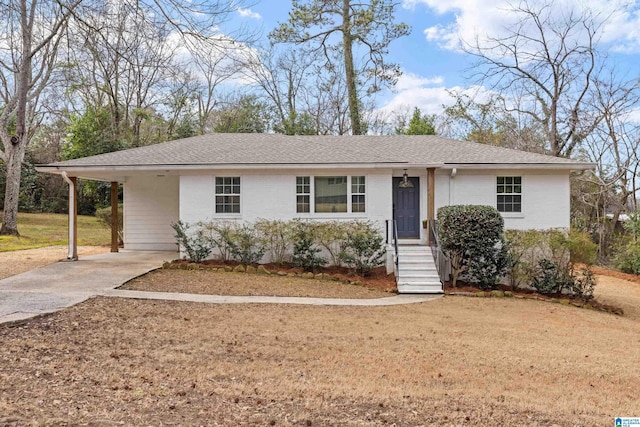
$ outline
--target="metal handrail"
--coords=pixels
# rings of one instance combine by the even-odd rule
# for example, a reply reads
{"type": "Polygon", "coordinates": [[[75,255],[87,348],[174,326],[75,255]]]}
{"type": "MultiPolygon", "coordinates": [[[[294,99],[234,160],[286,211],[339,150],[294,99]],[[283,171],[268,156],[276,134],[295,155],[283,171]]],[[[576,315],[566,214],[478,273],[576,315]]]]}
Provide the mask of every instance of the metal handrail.
{"type": "Polygon", "coordinates": [[[394,250],[394,270],[396,282],[397,282],[399,273],[399,267],[398,244],[398,236],[397,221],[394,219],[390,220],[386,220],[386,244],[393,244],[394,250]],[[392,226],[391,241],[389,234],[389,222],[392,226]]]}
{"type": "Polygon", "coordinates": [[[394,218],[394,220],[392,220],[393,226],[393,236],[394,248],[396,256],[395,257],[396,277],[396,279],[399,273],[399,266],[398,245],[398,235],[397,222],[394,218]]]}
{"type": "Polygon", "coordinates": [[[436,267],[440,280],[444,283],[450,279],[451,271],[451,266],[449,257],[442,251],[439,241],[439,238],[437,230],[437,221],[431,219],[429,229],[432,254],[434,256],[436,267]]]}

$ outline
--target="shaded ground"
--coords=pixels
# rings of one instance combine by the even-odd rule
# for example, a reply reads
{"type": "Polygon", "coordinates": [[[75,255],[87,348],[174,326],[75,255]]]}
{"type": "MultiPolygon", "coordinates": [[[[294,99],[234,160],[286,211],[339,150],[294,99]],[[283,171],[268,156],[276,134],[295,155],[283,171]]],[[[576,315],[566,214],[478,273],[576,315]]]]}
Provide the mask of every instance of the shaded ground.
{"type": "Polygon", "coordinates": [[[119,289],[161,292],[172,292],[219,295],[253,296],[251,295],[332,298],[352,298],[363,299],[389,297],[390,293],[372,289],[363,286],[340,283],[340,282],[294,277],[285,277],[238,273],[161,269],[132,280],[119,289]]]}
{"type": "MultiPolygon", "coordinates": [[[[21,273],[62,260],[66,259],[68,252],[68,246],[51,246],[39,248],[6,252],[0,252],[0,279],[15,275],[21,273]]],[[[103,246],[79,246],[78,251],[80,257],[90,255],[108,252],[111,248],[103,246]]]]}
{"type": "Polygon", "coordinates": [[[12,326],[0,325],[0,413],[17,421],[13,424],[168,425],[483,425],[608,425],[616,415],[637,413],[637,391],[640,387],[639,320],[570,307],[528,300],[445,297],[428,303],[376,308],[255,305],[239,306],[97,298],[58,313],[12,326]]]}

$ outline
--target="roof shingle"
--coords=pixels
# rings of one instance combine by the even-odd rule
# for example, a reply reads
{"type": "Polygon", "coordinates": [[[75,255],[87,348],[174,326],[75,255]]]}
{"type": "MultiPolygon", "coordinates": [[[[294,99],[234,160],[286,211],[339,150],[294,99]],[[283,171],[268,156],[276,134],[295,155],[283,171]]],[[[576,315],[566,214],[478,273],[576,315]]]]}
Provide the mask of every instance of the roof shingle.
{"type": "Polygon", "coordinates": [[[218,134],[214,133],[147,146],[55,163],[45,166],[59,169],[79,167],[98,168],[102,167],[151,166],[257,165],[320,164],[324,165],[339,164],[396,164],[403,163],[408,165],[441,164],[514,164],[565,165],[569,168],[588,165],[587,163],[561,158],[434,136],[288,136],[276,134],[218,134]]]}

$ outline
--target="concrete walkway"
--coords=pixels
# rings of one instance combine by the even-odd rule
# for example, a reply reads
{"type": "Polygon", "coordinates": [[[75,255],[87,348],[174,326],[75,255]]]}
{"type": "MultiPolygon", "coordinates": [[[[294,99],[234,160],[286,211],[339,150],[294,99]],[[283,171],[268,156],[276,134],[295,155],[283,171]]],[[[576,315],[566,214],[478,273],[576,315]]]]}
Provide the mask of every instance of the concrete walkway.
{"type": "Polygon", "coordinates": [[[118,253],[107,253],[84,257],[75,262],[59,262],[0,280],[0,323],[24,319],[46,313],[51,313],[114,289],[129,280],[161,266],[164,261],[177,258],[177,252],[122,251],[118,253]]]}
{"type": "Polygon", "coordinates": [[[183,301],[222,304],[260,303],[277,304],[322,305],[341,306],[386,306],[406,304],[423,302],[441,297],[441,294],[431,295],[398,295],[390,297],[367,299],[349,299],[327,298],[295,297],[260,296],[230,296],[195,294],[139,291],[114,289],[100,294],[106,296],[141,299],[183,301]]]}
{"type": "Polygon", "coordinates": [[[161,266],[163,262],[176,258],[178,254],[171,252],[123,251],[119,253],[110,253],[88,256],[76,262],[59,262],[0,280],[0,323],[15,321],[57,311],[96,296],[102,296],[157,300],[185,301],[221,304],[252,303],[268,303],[291,304],[348,306],[386,306],[421,302],[438,298],[442,295],[399,295],[387,298],[365,299],[346,299],[260,296],[228,296],[136,291],[115,289],[125,282],[161,266]]]}

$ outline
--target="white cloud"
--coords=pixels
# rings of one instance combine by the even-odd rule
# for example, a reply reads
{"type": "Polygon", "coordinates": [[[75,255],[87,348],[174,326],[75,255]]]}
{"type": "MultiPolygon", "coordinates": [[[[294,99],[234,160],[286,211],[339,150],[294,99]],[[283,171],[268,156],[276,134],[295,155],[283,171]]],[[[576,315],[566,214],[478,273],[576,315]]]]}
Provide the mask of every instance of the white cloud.
{"type": "Polygon", "coordinates": [[[455,100],[450,93],[461,95],[467,95],[478,102],[488,102],[496,93],[482,86],[474,85],[466,87],[460,86],[446,86],[444,78],[439,76],[433,77],[424,77],[405,71],[399,79],[392,97],[379,108],[379,112],[388,116],[401,115],[411,110],[415,107],[419,108],[423,114],[442,114],[444,107],[453,105],[455,100]]]}
{"type": "Polygon", "coordinates": [[[401,91],[408,89],[410,90],[415,88],[424,86],[429,85],[440,85],[444,83],[444,78],[440,76],[430,77],[422,77],[412,73],[406,72],[402,74],[395,87],[396,90],[401,91]]]}
{"type": "Polygon", "coordinates": [[[261,15],[259,13],[255,12],[250,9],[238,8],[238,12],[241,17],[243,17],[255,19],[262,19],[261,15]]]}
{"type": "Polygon", "coordinates": [[[444,85],[444,78],[439,76],[431,77],[424,77],[411,73],[405,72],[399,79],[396,85],[393,97],[379,109],[387,114],[400,113],[416,107],[420,108],[421,112],[428,114],[437,114],[441,113],[444,105],[451,105],[453,101],[447,90],[465,92],[471,90],[470,88],[463,88],[458,86],[448,87],[444,85]]]}
{"type": "MultiPolygon", "coordinates": [[[[404,0],[403,5],[406,9],[412,9],[421,4],[427,6],[431,12],[441,16],[445,21],[422,30],[426,39],[448,50],[459,50],[459,39],[472,44],[476,37],[481,41],[489,35],[500,37],[505,34],[505,30],[513,29],[517,21],[517,17],[507,12],[519,3],[508,0],[453,0],[445,2],[438,0],[404,0]]],[[[551,3],[551,16],[559,17],[571,7],[591,12],[596,20],[602,20],[602,40],[611,50],[630,53],[640,53],[640,2],[636,0],[585,0],[579,3],[572,0],[556,0],[551,3]]],[[[529,2],[534,8],[540,6],[539,2],[533,0],[529,2]]]]}

